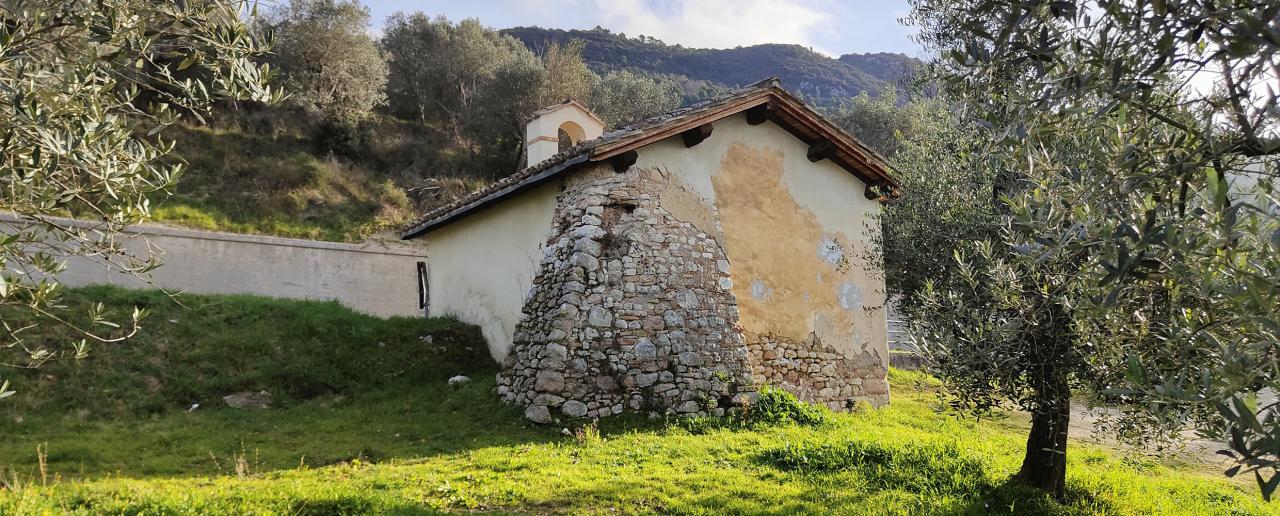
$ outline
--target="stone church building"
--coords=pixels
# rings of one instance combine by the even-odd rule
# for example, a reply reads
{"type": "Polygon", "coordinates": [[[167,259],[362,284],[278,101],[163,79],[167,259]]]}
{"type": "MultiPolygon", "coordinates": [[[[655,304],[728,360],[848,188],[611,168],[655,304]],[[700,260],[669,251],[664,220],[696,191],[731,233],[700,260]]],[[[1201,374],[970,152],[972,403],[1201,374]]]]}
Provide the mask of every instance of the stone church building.
{"type": "Polygon", "coordinates": [[[883,195],[897,188],[884,159],[822,117],[770,79],[724,96],[605,134],[603,122],[573,100],[537,112],[527,128],[528,168],[425,215],[402,238],[425,239],[429,261],[423,280],[429,315],[450,315],[481,327],[493,357],[504,365],[498,379],[498,395],[524,407],[530,420],[548,423],[558,416],[601,417],[628,411],[718,415],[732,405],[748,402],[762,384],[785,389],[807,401],[845,410],[861,400],[877,406],[888,402],[885,293],[883,279],[872,256],[873,219],[883,195]]]}

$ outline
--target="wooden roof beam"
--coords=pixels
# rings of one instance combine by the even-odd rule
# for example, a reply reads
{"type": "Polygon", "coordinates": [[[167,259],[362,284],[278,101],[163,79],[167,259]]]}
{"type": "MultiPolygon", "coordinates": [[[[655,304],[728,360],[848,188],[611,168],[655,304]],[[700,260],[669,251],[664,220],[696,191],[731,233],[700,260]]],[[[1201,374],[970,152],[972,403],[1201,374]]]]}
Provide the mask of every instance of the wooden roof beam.
{"type": "Polygon", "coordinates": [[[759,125],[769,120],[772,109],[771,103],[765,103],[746,110],[746,116],[748,124],[753,125],[759,125]]]}
{"type": "Polygon", "coordinates": [[[687,149],[699,144],[711,135],[713,130],[713,123],[707,123],[685,131],[680,134],[687,149]]]}
{"type": "Polygon", "coordinates": [[[823,139],[811,144],[807,153],[808,160],[811,162],[817,162],[826,159],[831,159],[835,154],[837,148],[831,140],[823,139]]]}

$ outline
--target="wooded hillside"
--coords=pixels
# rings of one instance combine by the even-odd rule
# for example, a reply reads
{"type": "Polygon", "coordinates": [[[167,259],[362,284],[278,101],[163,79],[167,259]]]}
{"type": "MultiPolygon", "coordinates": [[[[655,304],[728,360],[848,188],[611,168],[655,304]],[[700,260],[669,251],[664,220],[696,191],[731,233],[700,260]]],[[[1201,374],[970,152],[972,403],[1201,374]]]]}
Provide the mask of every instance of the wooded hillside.
{"type": "Polygon", "coordinates": [[[632,37],[600,28],[589,30],[567,30],[532,27],[518,27],[499,31],[518,39],[536,53],[552,45],[562,45],[574,40],[585,41],[583,57],[591,68],[599,72],[620,69],[633,69],[652,74],[683,76],[696,88],[707,83],[729,87],[746,85],[771,75],[779,76],[786,88],[825,104],[864,92],[875,93],[902,80],[919,61],[906,55],[893,53],[845,54],[836,60],[799,45],[768,44],[726,49],[702,49],[666,44],[658,39],[641,35],[632,37]]]}

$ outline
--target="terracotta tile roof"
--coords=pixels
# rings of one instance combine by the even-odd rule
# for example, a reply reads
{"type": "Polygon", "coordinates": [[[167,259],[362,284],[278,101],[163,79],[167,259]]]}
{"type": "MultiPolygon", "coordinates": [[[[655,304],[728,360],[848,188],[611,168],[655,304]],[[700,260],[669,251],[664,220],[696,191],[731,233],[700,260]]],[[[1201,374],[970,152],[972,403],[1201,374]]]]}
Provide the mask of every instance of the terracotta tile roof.
{"type": "Polygon", "coordinates": [[[666,113],[605,133],[601,137],[582,142],[547,159],[427,212],[401,234],[404,239],[413,238],[479,210],[505,197],[527,189],[587,162],[601,162],[662,139],[677,135],[683,131],[754,107],[766,106],[770,119],[805,141],[831,141],[835,149],[830,158],[859,177],[862,181],[896,189],[897,183],[888,172],[887,161],[853,137],[824,119],[802,102],[782,89],[777,78],[770,78],[716,98],[666,113]]]}

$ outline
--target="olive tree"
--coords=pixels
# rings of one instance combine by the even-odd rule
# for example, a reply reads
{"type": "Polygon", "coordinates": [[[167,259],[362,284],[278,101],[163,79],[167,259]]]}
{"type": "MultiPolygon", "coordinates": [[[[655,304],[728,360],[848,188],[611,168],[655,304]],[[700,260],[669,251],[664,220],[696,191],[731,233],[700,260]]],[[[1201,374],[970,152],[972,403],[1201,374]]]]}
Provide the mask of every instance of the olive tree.
{"type": "Polygon", "coordinates": [[[473,18],[454,23],[443,17],[432,18],[420,13],[397,13],[388,18],[381,44],[389,59],[388,91],[392,112],[431,123],[441,123],[450,128],[455,143],[474,152],[473,162],[483,163],[482,169],[492,176],[499,176],[515,171],[523,161],[524,124],[534,111],[570,98],[595,106],[608,105],[607,112],[640,113],[666,102],[653,99],[653,85],[628,76],[615,78],[611,84],[643,96],[635,98],[623,98],[595,93],[600,78],[589,69],[582,56],[584,42],[575,40],[563,45],[552,44],[536,55],[518,40],[482,25],[473,18]]]}
{"type": "Polygon", "coordinates": [[[681,105],[683,94],[680,86],[673,81],[629,70],[611,71],[596,79],[592,85],[589,103],[593,111],[611,126],[621,126],[676,109],[681,105]]]}
{"type": "Polygon", "coordinates": [[[883,254],[887,289],[907,323],[908,334],[934,374],[944,382],[955,408],[983,414],[1012,404],[1029,412],[1032,420],[1024,460],[1016,478],[1058,496],[1064,495],[1067,437],[1072,393],[1094,391],[1085,350],[1074,330],[1075,307],[1070,300],[1076,286],[1070,271],[1076,266],[1071,258],[1045,254],[1028,240],[1014,219],[1009,197],[1026,194],[1023,178],[1004,172],[1012,165],[992,150],[969,117],[945,109],[934,100],[931,109],[915,109],[919,116],[892,155],[904,195],[889,200],[879,218],[884,230],[877,247],[883,254]]]}
{"type": "Polygon", "coordinates": [[[993,197],[997,168],[985,153],[976,130],[959,115],[948,110],[938,98],[917,100],[906,106],[884,105],[881,100],[861,98],[850,105],[855,108],[838,115],[835,120],[861,138],[866,134],[869,142],[878,142],[895,167],[895,176],[902,184],[902,195],[888,198],[879,219],[883,230],[873,238],[876,245],[872,258],[884,261],[886,287],[897,305],[912,316],[927,282],[938,283],[950,277],[957,264],[955,254],[960,245],[995,237],[997,199],[993,197]],[[877,105],[872,109],[861,109],[864,102],[877,105]],[[881,132],[863,129],[860,133],[858,128],[879,128],[881,132]]]}
{"type": "MultiPolygon", "coordinates": [[[[99,306],[88,314],[88,324],[74,325],[58,303],[60,287],[54,278],[69,256],[94,259],[126,272],[144,273],[158,265],[152,256],[127,253],[117,237],[126,226],[148,219],[154,198],[164,195],[184,169],[161,132],[185,116],[200,117],[221,96],[274,102],[279,96],[268,87],[269,70],[253,61],[266,50],[265,42],[241,22],[252,6],[238,1],[162,2],[131,0],[53,2],[12,0],[0,3],[0,87],[4,100],[0,105],[0,210],[17,217],[17,222],[6,222],[0,241],[0,310],[25,312],[46,323],[71,325],[82,338],[64,345],[45,343],[29,346],[23,336],[31,326],[19,326],[6,317],[0,347],[8,352],[0,364],[30,368],[55,358],[85,356],[89,342],[113,342],[131,335],[143,313],[135,311],[131,321],[107,321],[99,306]],[[75,224],[57,216],[80,215],[85,222],[75,224]]],[[[0,382],[0,397],[13,393],[0,382]]]]}
{"type": "Polygon", "coordinates": [[[282,85],[289,93],[289,103],[320,115],[325,122],[341,127],[352,127],[364,120],[386,100],[387,64],[372,38],[367,33],[370,17],[368,8],[353,0],[291,0],[275,9],[264,23],[273,31],[275,43],[270,61],[278,70],[282,85]]]}
{"type": "Polygon", "coordinates": [[[519,41],[483,26],[476,19],[467,19],[455,24],[443,17],[432,18],[419,12],[410,14],[395,13],[386,20],[381,44],[388,57],[389,65],[388,93],[392,110],[403,116],[417,118],[425,122],[444,121],[454,128],[454,137],[460,140],[466,138],[465,130],[483,102],[482,92],[501,70],[513,61],[526,61],[532,54],[519,41]]]}
{"type": "Polygon", "coordinates": [[[518,53],[505,61],[494,73],[493,79],[485,83],[479,91],[479,97],[485,100],[476,106],[471,117],[471,134],[475,136],[481,156],[491,159],[493,164],[486,169],[492,179],[520,169],[525,159],[525,117],[541,107],[538,103],[539,92],[545,81],[545,75],[540,60],[531,53],[518,53]]]}
{"type": "MultiPolygon", "coordinates": [[[[1275,407],[1257,406],[1257,393],[1277,388],[1280,290],[1274,184],[1279,173],[1275,84],[1280,58],[1280,4],[1249,1],[1116,1],[913,0],[909,21],[921,27],[921,41],[938,56],[932,67],[945,95],[982,126],[981,140],[1010,182],[1002,195],[1004,253],[989,253],[1002,266],[975,270],[1029,271],[1041,264],[1051,264],[1047,289],[1069,313],[1067,333],[1077,362],[1065,361],[1071,381],[1087,382],[1096,398],[1125,405],[1121,437],[1144,437],[1152,428],[1169,430],[1188,423],[1208,436],[1226,438],[1238,463],[1226,473],[1253,472],[1266,497],[1280,481],[1275,472],[1280,446],[1275,407]]],[[[1022,322],[1009,317],[1011,331],[1029,320],[1056,321],[1054,313],[1029,314],[1036,307],[1026,306],[1022,322]]],[[[956,390],[985,396],[992,386],[954,384],[956,390]]],[[[951,319],[956,324],[977,320],[963,311],[951,319]]]]}
{"type": "Polygon", "coordinates": [[[582,56],[585,45],[584,40],[574,39],[562,45],[553,43],[543,50],[540,56],[545,75],[537,100],[538,106],[549,106],[571,98],[581,102],[589,102],[592,92],[593,83],[597,80],[597,76],[589,69],[582,56]]]}
{"type": "MultiPolygon", "coordinates": [[[[825,117],[847,131],[858,136],[859,140],[885,156],[892,157],[902,149],[902,142],[912,134],[940,130],[944,121],[940,111],[945,108],[937,97],[926,95],[913,95],[905,99],[896,87],[889,86],[872,95],[865,91],[852,98],[839,99],[834,104],[818,108],[825,117]]],[[[922,85],[908,85],[914,89],[922,89],[922,85]]]]}

